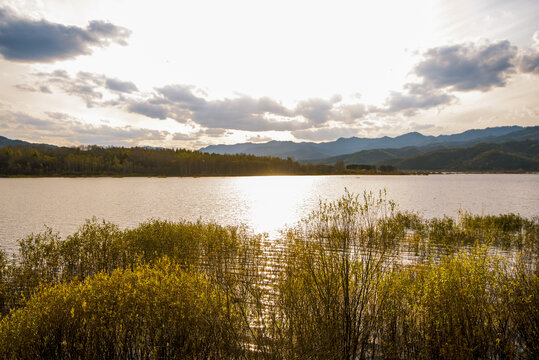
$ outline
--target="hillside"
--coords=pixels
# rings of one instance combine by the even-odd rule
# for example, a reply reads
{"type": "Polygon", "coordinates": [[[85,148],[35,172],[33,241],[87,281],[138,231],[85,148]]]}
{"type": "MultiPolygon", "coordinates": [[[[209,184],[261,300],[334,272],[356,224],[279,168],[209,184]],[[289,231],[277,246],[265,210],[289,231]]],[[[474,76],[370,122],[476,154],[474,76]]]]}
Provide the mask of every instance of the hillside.
{"type": "Polygon", "coordinates": [[[378,162],[377,165],[392,165],[401,170],[449,171],[539,171],[539,141],[528,140],[524,141],[516,141],[498,144],[492,144],[482,143],[471,147],[465,148],[444,149],[413,156],[402,159],[391,159],[378,162]]]}
{"type": "Polygon", "coordinates": [[[6,147],[9,146],[39,146],[52,147],[56,147],[56,146],[48,144],[42,144],[32,143],[20,140],[14,140],[1,136],[0,137],[0,148],[6,147]]]}

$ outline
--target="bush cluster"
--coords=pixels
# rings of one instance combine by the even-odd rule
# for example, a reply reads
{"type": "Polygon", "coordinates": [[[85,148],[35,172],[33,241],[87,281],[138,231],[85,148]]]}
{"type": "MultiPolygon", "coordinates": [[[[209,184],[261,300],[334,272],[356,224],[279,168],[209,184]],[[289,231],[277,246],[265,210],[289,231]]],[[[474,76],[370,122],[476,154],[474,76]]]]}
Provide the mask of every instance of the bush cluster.
{"type": "Polygon", "coordinates": [[[538,219],[523,219],[519,215],[479,216],[463,213],[457,218],[424,219],[416,214],[401,212],[381,194],[347,195],[334,202],[322,202],[316,211],[275,240],[252,234],[242,227],[224,227],[212,223],[150,220],[133,229],[122,230],[108,222],[93,220],[87,222],[75,233],[63,239],[49,229],[21,240],[18,253],[11,259],[0,252],[0,357],[8,359],[91,359],[115,358],[134,359],[233,359],[430,359],[481,358],[535,359],[539,354],[539,322],[538,219]]]}

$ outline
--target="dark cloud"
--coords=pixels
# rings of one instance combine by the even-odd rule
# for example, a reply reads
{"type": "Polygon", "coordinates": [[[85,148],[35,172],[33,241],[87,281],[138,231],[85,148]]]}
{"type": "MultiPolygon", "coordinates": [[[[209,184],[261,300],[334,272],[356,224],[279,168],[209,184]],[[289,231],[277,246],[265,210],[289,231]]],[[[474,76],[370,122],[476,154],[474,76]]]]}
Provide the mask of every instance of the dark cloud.
{"type": "Polygon", "coordinates": [[[138,91],[138,89],[134,83],[132,82],[115,79],[108,78],[105,82],[106,87],[111,90],[124,93],[129,93],[138,91]]]}
{"type": "Polygon", "coordinates": [[[102,21],[91,21],[86,28],[52,23],[45,20],[35,20],[22,17],[6,9],[0,9],[0,52],[6,60],[29,62],[51,62],[74,58],[80,55],[88,55],[92,53],[92,47],[107,47],[112,41],[121,45],[126,45],[126,40],[130,33],[127,29],[102,21]]]}
{"type": "Polygon", "coordinates": [[[415,67],[415,74],[422,78],[424,84],[430,88],[441,89],[445,88],[458,91],[470,91],[475,90],[486,91],[494,87],[504,87],[509,76],[515,72],[513,61],[517,54],[517,48],[506,41],[501,41],[496,43],[489,43],[480,45],[470,44],[464,44],[439,47],[428,50],[424,55],[425,59],[415,67]]]}

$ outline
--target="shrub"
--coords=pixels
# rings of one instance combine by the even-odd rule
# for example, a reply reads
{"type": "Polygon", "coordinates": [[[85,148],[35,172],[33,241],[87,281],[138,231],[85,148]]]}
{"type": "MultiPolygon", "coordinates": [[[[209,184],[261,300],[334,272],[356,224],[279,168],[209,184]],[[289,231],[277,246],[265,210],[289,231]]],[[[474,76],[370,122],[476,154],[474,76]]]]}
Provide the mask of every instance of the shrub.
{"type": "Polygon", "coordinates": [[[240,316],[234,309],[226,306],[226,296],[201,273],[182,269],[179,265],[165,258],[152,265],[139,266],[133,270],[116,270],[109,274],[102,272],[81,282],[77,281],[42,287],[24,306],[4,318],[0,324],[0,357],[7,359],[26,359],[49,358],[64,359],[79,358],[90,359],[119,358],[144,359],[165,358],[169,359],[238,357],[244,354],[244,330],[240,316]]]}

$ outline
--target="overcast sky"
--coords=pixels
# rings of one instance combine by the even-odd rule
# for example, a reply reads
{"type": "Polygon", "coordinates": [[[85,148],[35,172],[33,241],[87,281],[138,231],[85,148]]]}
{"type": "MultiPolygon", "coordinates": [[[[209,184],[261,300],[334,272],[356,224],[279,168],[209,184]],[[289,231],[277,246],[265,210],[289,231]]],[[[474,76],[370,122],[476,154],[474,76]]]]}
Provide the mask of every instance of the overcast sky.
{"type": "Polygon", "coordinates": [[[39,0],[27,1],[4,0],[0,4],[0,136],[61,145],[148,145],[196,149],[211,144],[277,140],[325,141],[354,136],[367,137],[394,136],[413,131],[434,135],[455,133],[474,128],[509,125],[539,126],[539,0],[475,0],[279,1],[231,1],[39,0]]]}

